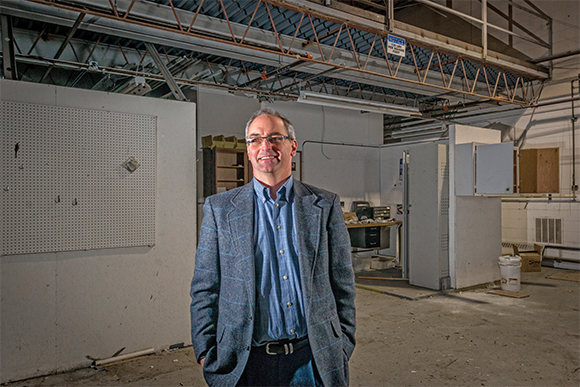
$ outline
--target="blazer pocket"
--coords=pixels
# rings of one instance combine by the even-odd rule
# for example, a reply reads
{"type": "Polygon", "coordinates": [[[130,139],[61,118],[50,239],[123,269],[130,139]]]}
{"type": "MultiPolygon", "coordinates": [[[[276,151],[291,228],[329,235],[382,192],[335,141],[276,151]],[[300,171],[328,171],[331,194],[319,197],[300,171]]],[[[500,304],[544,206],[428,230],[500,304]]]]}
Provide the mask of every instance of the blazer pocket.
{"type": "Polygon", "coordinates": [[[331,320],[331,324],[333,331],[334,334],[337,338],[342,336],[342,331],[340,327],[340,322],[339,324],[338,318],[335,318],[331,320]]]}
{"type": "Polygon", "coordinates": [[[216,334],[217,342],[220,343],[221,343],[223,339],[225,332],[225,328],[223,325],[219,324],[218,325],[216,334]]]}

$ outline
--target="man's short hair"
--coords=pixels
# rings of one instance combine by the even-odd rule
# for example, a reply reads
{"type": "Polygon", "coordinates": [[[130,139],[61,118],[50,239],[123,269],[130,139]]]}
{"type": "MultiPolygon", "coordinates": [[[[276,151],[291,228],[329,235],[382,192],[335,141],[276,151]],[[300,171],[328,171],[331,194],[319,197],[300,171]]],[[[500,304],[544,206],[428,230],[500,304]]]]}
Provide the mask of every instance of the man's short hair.
{"type": "Polygon", "coordinates": [[[256,118],[263,115],[267,115],[271,116],[276,117],[282,120],[285,126],[288,136],[292,140],[296,140],[295,130],[291,122],[284,116],[273,109],[268,107],[259,110],[253,113],[250,117],[246,125],[245,129],[245,133],[246,139],[248,136],[248,131],[250,126],[256,118]]]}

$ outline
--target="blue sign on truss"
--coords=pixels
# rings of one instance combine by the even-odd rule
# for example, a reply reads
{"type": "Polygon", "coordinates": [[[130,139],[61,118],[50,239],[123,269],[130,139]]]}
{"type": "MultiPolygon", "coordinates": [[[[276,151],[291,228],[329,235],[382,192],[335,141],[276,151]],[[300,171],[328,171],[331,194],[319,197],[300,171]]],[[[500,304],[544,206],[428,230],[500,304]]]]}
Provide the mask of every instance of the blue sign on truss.
{"type": "Polygon", "coordinates": [[[406,43],[405,39],[396,36],[390,35],[388,35],[387,52],[394,55],[401,56],[405,56],[405,53],[406,43]]]}

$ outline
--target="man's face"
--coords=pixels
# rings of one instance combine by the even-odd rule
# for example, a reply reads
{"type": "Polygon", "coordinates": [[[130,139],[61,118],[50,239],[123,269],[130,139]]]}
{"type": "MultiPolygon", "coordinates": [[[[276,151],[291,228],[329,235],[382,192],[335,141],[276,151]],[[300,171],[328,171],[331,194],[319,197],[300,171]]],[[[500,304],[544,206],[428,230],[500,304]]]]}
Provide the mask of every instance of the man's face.
{"type": "MultiPolygon", "coordinates": [[[[270,144],[267,139],[263,139],[261,144],[254,146],[248,145],[247,151],[250,162],[252,163],[254,176],[259,180],[265,183],[273,184],[287,178],[291,175],[291,167],[292,157],[296,154],[297,144],[295,140],[286,139],[280,144],[270,144]]],[[[256,118],[248,128],[248,138],[257,137],[265,137],[271,135],[278,134],[288,136],[284,123],[280,118],[265,114],[256,118]]]]}

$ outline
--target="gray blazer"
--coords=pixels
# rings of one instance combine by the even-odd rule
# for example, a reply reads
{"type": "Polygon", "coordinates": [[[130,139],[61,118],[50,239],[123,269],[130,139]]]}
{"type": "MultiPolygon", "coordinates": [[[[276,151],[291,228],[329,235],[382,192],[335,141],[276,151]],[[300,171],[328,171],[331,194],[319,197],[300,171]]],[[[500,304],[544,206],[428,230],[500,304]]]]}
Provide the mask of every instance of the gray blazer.
{"type": "MultiPolygon", "coordinates": [[[[255,280],[253,234],[254,212],[253,186],[252,182],[242,187],[206,198],[199,245],[197,249],[194,274],[191,286],[191,323],[193,347],[198,361],[205,356],[204,376],[209,386],[235,386],[246,366],[252,341],[255,311],[255,280]]],[[[298,256],[304,302],[307,307],[307,328],[314,361],[325,386],[348,386],[348,361],[355,347],[355,288],[350,252],[350,241],[337,195],[294,180],[295,202],[295,223],[298,239],[298,256]]]]}

